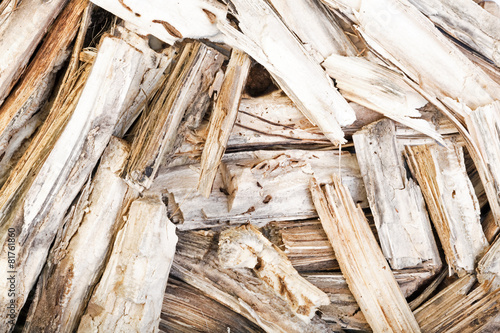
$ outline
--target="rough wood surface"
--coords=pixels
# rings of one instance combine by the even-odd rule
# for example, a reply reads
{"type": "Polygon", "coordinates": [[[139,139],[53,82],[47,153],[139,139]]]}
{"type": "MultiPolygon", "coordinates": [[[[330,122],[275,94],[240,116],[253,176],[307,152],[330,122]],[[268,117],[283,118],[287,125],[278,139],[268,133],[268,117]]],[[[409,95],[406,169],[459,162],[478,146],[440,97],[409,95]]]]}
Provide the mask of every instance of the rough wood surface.
{"type": "Polygon", "coordinates": [[[121,218],[119,214],[127,188],[125,182],[120,178],[120,174],[126,162],[130,148],[125,142],[113,137],[103,154],[96,175],[93,179],[87,195],[80,196],[80,203],[72,213],[61,234],[57,239],[48,259],[48,265],[44,270],[38,284],[35,298],[31,306],[24,332],[38,331],[71,332],[76,329],[84,310],[91,291],[98,280],[104,266],[106,256],[110,248],[121,218]]]}
{"type": "Polygon", "coordinates": [[[312,196],[322,224],[335,252],[336,257],[350,289],[374,332],[382,332],[391,330],[397,332],[420,332],[419,327],[387,263],[360,207],[356,207],[354,202],[348,191],[341,183],[340,179],[334,175],[333,179],[334,185],[326,185],[322,187],[314,180],[311,185],[312,196]]]}
{"type": "Polygon", "coordinates": [[[158,330],[164,294],[177,242],[175,227],[168,219],[166,209],[164,205],[159,198],[141,198],[132,203],[125,225],[118,233],[111,253],[102,277],[94,291],[78,328],[78,332],[128,332],[132,331],[147,332],[153,332],[158,330]]]}
{"type": "Polygon", "coordinates": [[[274,289],[275,293],[284,299],[297,317],[308,323],[314,315],[318,307],[330,304],[328,296],[299,275],[283,252],[268,240],[251,224],[240,226],[222,231],[219,237],[219,245],[218,254],[221,265],[225,268],[251,268],[257,276],[274,289]]]}
{"type": "Polygon", "coordinates": [[[483,232],[480,221],[480,208],[472,185],[466,173],[462,148],[453,142],[448,141],[446,146],[431,145],[406,147],[405,153],[410,169],[420,185],[422,192],[427,204],[428,211],[435,227],[445,253],[448,265],[460,276],[474,271],[476,262],[486,250],[488,243],[483,232]]]}
{"type": "Polygon", "coordinates": [[[201,168],[200,177],[198,185],[198,191],[206,197],[209,196],[220,164],[226,148],[229,137],[237,116],[241,96],[247,77],[250,68],[251,60],[245,53],[234,49],[228,64],[222,85],[217,95],[217,99],[211,113],[209,128],[203,151],[201,158],[201,168]]]}
{"type": "Polygon", "coordinates": [[[394,269],[401,269],[426,264],[434,265],[438,271],[441,263],[422,194],[419,187],[411,178],[409,179],[403,163],[402,149],[398,146],[395,140],[395,128],[392,120],[382,120],[367,126],[353,135],[353,139],[357,154],[356,154],[367,192],[367,195],[374,218],[383,253],[394,269]]]}

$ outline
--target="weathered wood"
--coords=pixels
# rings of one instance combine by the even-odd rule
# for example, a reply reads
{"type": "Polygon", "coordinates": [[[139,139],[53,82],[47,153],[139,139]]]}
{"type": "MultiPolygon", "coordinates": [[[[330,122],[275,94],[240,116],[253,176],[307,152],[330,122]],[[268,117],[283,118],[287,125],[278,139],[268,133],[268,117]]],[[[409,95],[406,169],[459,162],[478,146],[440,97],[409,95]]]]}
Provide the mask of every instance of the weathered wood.
{"type": "Polygon", "coordinates": [[[313,174],[322,181],[329,182],[331,174],[339,170],[345,183],[350,189],[356,201],[367,208],[366,194],[355,156],[345,151],[339,156],[338,151],[311,151],[288,150],[284,151],[260,151],[226,154],[223,160],[224,175],[218,174],[209,200],[195,191],[199,176],[198,165],[188,165],[162,169],[149,191],[153,193],[164,193],[168,195],[168,207],[174,223],[180,222],[177,227],[182,230],[189,229],[217,227],[228,222],[237,224],[246,223],[250,218],[255,225],[262,225],[270,221],[293,220],[317,217],[308,188],[310,179],[313,174]],[[172,216],[175,212],[179,216],[172,216]]]}
{"type": "Polygon", "coordinates": [[[387,263],[360,207],[356,207],[354,202],[348,191],[341,183],[339,177],[333,176],[334,186],[326,185],[322,188],[315,179],[311,185],[311,193],[322,224],[335,252],[336,257],[350,289],[372,329],[377,332],[388,330],[399,332],[420,332],[419,327],[387,263]]]}
{"type": "Polygon", "coordinates": [[[393,269],[400,269],[422,265],[432,265],[439,271],[441,262],[422,195],[419,187],[406,173],[403,162],[402,149],[396,144],[394,123],[390,120],[382,120],[365,127],[353,135],[357,158],[366,188],[368,200],[373,214],[383,252],[393,269]]]}
{"type": "Polygon", "coordinates": [[[171,333],[178,332],[204,332],[225,333],[229,332],[250,333],[260,333],[264,331],[261,328],[244,317],[231,310],[205,295],[198,290],[184,282],[174,279],[169,279],[164,297],[160,324],[159,325],[159,332],[171,333]]]}
{"type": "Polygon", "coordinates": [[[201,158],[201,168],[200,177],[198,185],[198,191],[206,197],[210,195],[215,178],[224,153],[226,148],[229,137],[237,116],[241,96],[248,73],[250,68],[251,60],[245,53],[234,49],[228,64],[222,85],[217,95],[217,99],[214,106],[211,114],[209,128],[203,151],[201,158]]]}
{"type": "Polygon", "coordinates": [[[110,257],[100,281],[94,291],[78,328],[78,332],[108,332],[112,331],[125,332],[135,331],[146,332],[154,332],[158,329],[164,294],[177,242],[175,227],[169,220],[167,216],[166,208],[159,198],[141,198],[132,203],[125,225],[117,234],[110,257]]]}
{"type": "Polygon", "coordinates": [[[212,82],[223,61],[223,56],[216,51],[198,42],[189,42],[184,44],[168,76],[164,78],[162,86],[153,99],[147,111],[143,113],[139,119],[140,125],[140,131],[134,139],[130,159],[124,172],[125,178],[129,184],[141,190],[149,188],[158,171],[159,166],[169,153],[173,153],[176,143],[179,144],[179,127],[184,117],[189,124],[201,118],[208,107],[209,95],[209,90],[212,82]]]}
{"type": "Polygon", "coordinates": [[[66,4],[67,0],[57,0],[48,2],[43,0],[26,0],[14,10],[12,10],[0,27],[0,105],[2,104],[19,77],[22,73],[30,58],[52,22],[59,14],[66,4]]]}
{"type": "Polygon", "coordinates": [[[272,288],[275,293],[285,300],[296,316],[308,323],[314,315],[318,307],[330,304],[328,296],[299,275],[283,252],[268,240],[251,224],[247,224],[240,227],[230,228],[222,231],[219,237],[219,247],[218,252],[220,264],[225,268],[252,268],[256,275],[272,288]]]}
{"type": "Polygon", "coordinates": [[[329,332],[336,331],[337,326],[333,325],[333,329],[323,321],[315,316],[310,323],[306,323],[294,314],[285,300],[278,296],[272,288],[254,274],[252,270],[246,269],[226,269],[221,266],[216,252],[217,234],[209,231],[187,231],[179,233],[179,244],[173,264],[171,274],[175,277],[202,291],[206,295],[258,325],[267,332],[329,332]],[[196,251],[191,250],[196,247],[196,251]]]}
{"type": "MultiPolygon", "coordinates": [[[[45,262],[51,244],[63,220],[65,213],[89,176],[105,148],[125,107],[124,102],[132,84],[141,78],[147,68],[141,52],[125,42],[113,37],[104,37],[90,75],[75,109],[50,153],[39,170],[26,193],[12,205],[15,209],[2,216],[0,222],[5,231],[12,227],[16,236],[15,245],[17,249],[15,269],[17,298],[15,299],[16,313],[14,320],[25,301],[45,262]]],[[[0,262],[1,272],[3,279],[9,270],[7,266],[8,244],[5,232],[0,234],[3,245],[0,262]]],[[[6,292],[0,296],[0,304],[6,304],[9,300],[6,292]]],[[[3,314],[0,322],[0,326],[7,327],[8,318],[3,314]]]]}
{"type": "Polygon", "coordinates": [[[83,203],[72,212],[72,216],[66,224],[62,233],[56,240],[48,259],[48,264],[45,268],[38,282],[36,296],[30,307],[30,311],[24,328],[24,332],[38,331],[71,332],[76,329],[87,303],[92,289],[97,282],[105,263],[105,259],[111,246],[121,216],[118,217],[127,188],[120,175],[129,153],[129,145],[116,138],[112,138],[102,157],[96,175],[92,181],[88,195],[80,198],[83,203]]]}
{"type": "Polygon", "coordinates": [[[419,184],[427,204],[428,211],[435,227],[445,253],[447,263],[460,276],[474,271],[476,262],[486,250],[488,243],[483,232],[480,221],[480,208],[471,183],[466,173],[462,148],[447,140],[447,146],[430,145],[406,147],[405,153],[406,159],[413,174],[419,184]]]}

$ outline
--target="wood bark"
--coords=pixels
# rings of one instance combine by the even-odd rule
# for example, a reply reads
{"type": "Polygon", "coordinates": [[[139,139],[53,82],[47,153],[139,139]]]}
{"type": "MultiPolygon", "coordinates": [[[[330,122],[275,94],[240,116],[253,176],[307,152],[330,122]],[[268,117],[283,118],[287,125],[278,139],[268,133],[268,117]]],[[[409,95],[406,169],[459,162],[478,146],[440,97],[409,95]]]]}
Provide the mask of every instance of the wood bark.
{"type": "Polygon", "coordinates": [[[125,332],[135,331],[146,332],[153,332],[158,330],[164,294],[177,242],[174,225],[169,221],[165,207],[159,198],[141,198],[131,204],[127,220],[123,228],[119,230],[109,259],[102,277],[94,291],[78,328],[78,332],[108,332],[112,331],[125,332]]]}
{"type": "Polygon", "coordinates": [[[397,332],[420,332],[420,328],[407,303],[371,231],[360,207],[356,207],[354,202],[347,189],[341,183],[339,178],[334,176],[333,178],[334,186],[326,185],[322,188],[316,181],[312,181],[311,188],[312,196],[322,224],[335,252],[336,256],[350,289],[372,329],[377,332],[387,331],[391,330],[397,332]]]}
{"type": "Polygon", "coordinates": [[[396,144],[394,124],[391,120],[382,120],[365,127],[360,131],[353,135],[353,139],[357,154],[356,154],[362,174],[382,249],[393,269],[401,269],[425,264],[433,266],[438,270],[441,265],[440,258],[431,228],[423,197],[419,187],[406,173],[403,162],[402,149],[396,144]]]}

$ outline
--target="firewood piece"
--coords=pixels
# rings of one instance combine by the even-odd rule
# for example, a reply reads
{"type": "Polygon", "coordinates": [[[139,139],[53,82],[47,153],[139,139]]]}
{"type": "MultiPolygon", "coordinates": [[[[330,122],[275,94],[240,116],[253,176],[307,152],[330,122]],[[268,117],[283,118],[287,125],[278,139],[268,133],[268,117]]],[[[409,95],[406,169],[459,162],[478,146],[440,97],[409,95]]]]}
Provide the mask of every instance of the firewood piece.
{"type": "Polygon", "coordinates": [[[225,177],[220,174],[217,175],[212,193],[208,199],[195,192],[199,176],[198,165],[190,165],[161,169],[149,192],[155,193],[167,193],[169,212],[180,215],[172,218],[174,223],[183,222],[177,225],[180,230],[216,227],[227,221],[236,224],[246,223],[250,218],[255,225],[262,225],[272,221],[293,220],[317,217],[308,189],[311,173],[322,181],[329,182],[331,174],[339,169],[345,182],[349,187],[355,198],[362,206],[367,207],[366,194],[355,156],[345,151],[340,157],[336,151],[311,151],[287,150],[285,151],[258,151],[227,154],[223,158],[225,177]],[[231,210],[227,211],[230,203],[231,210]]]}
{"type": "Polygon", "coordinates": [[[239,314],[233,311],[205,295],[198,290],[184,282],[174,279],[169,279],[165,293],[163,303],[159,332],[171,333],[172,332],[203,332],[226,333],[230,330],[232,332],[259,333],[263,332],[260,327],[239,314]]]}
{"type": "Polygon", "coordinates": [[[390,329],[400,332],[420,332],[419,327],[387,263],[360,207],[356,207],[354,202],[348,191],[341,183],[338,177],[334,175],[333,180],[334,186],[326,185],[322,188],[315,179],[311,185],[312,196],[324,229],[333,247],[342,272],[353,294],[372,329],[377,332],[390,329]]]}
{"type": "Polygon", "coordinates": [[[88,5],[88,0],[74,0],[69,2],[53,24],[40,47],[16,86],[8,97],[0,107],[0,155],[4,153],[6,148],[13,136],[18,132],[23,129],[26,123],[38,110],[47,97],[52,87],[55,74],[61,65],[66,60],[68,46],[73,40],[78,30],[80,20],[85,9],[88,5]]]}
{"type": "Polygon", "coordinates": [[[500,40],[500,22],[498,18],[484,10],[472,1],[463,0],[453,1],[447,0],[443,1],[431,0],[424,0],[422,1],[408,0],[436,25],[452,36],[492,61],[498,66],[500,66],[500,48],[497,41],[500,40]]]}
{"type": "Polygon", "coordinates": [[[475,289],[470,291],[475,281],[474,275],[466,275],[453,283],[415,311],[415,316],[421,327],[423,332],[448,332],[459,333],[464,332],[468,333],[481,331],[481,328],[494,320],[498,314],[500,307],[500,289],[493,290],[490,283],[485,283],[481,284],[475,289]]]}
{"type": "Polygon", "coordinates": [[[419,187],[412,179],[408,179],[403,163],[402,152],[395,139],[395,130],[394,123],[387,119],[369,125],[353,135],[356,150],[356,154],[367,192],[368,199],[374,218],[383,253],[390,263],[393,269],[401,269],[426,264],[434,265],[438,271],[441,263],[437,247],[432,232],[424,201],[419,187]]]}
{"type": "Polygon", "coordinates": [[[229,137],[237,116],[241,96],[248,73],[250,68],[251,60],[245,53],[234,49],[227,68],[222,86],[218,94],[217,99],[212,111],[210,121],[208,133],[201,158],[201,168],[200,177],[198,185],[198,191],[206,197],[210,195],[217,171],[226,148],[229,137]]]}
{"type": "Polygon", "coordinates": [[[474,271],[476,262],[485,251],[488,245],[480,223],[480,209],[471,182],[466,173],[462,148],[448,140],[447,146],[430,145],[418,146],[406,146],[405,155],[412,173],[418,181],[427,204],[428,210],[439,237],[446,256],[446,261],[451,268],[461,276],[474,271]]]}
{"type": "Polygon", "coordinates": [[[344,97],[349,100],[362,105],[428,136],[443,144],[443,140],[432,124],[423,119],[419,119],[421,115],[418,109],[426,105],[427,101],[404,82],[403,75],[381,65],[371,62],[364,58],[348,57],[337,55],[331,55],[322,63],[328,74],[336,80],[337,86],[344,97]]]}
{"type": "Polygon", "coordinates": [[[487,252],[479,262],[477,267],[478,277],[479,282],[484,283],[488,282],[491,283],[493,288],[500,288],[500,243],[498,237],[491,245],[487,252]]]}
{"type": "Polygon", "coordinates": [[[78,332],[108,332],[112,331],[125,332],[133,331],[152,332],[158,329],[164,294],[177,242],[175,227],[169,220],[167,216],[166,208],[159,198],[141,198],[132,203],[125,225],[117,234],[110,257],[99,283],[94,291],[87,308],[78,328],[78,332]]]}
{"type": "Polygon", "coordinates": [[[271,74],[279,85],[311,122],[319,127],[327,138],[334,144],[345,143],[344,135],[340,127],[353,123],[355,119],[354,111],[340,94],[334,86],[332,81],[326,76],[318,61],[314,59],[292,33],[286,27],[275,12],[265,1],[236,0],[231,2],[235,8],[235,15],[239,23],[239,27],[244,35],[226,22],[219,21],[218,27],[223,35],[223,40],[228,44],[243,50],[265,67],[271,74]],[[286,57],[287,61],[283,61],[286,57]]]}
{"type": "Polygon", "coordinates": [[[236,269],[227,269],[222,267],[219,261],[216,250],[217,235],[213,233],[187,231],[179,233],[179,247],[184,247],[183,243],[190,244],[193,234],[198,244],[205,243],[204,253],[201,258],[195,258],[182,252],[177,252],[173,262],[171,275],[198,289],[211,298],[258,325],[267,332],[281,332],[286,333],[301,332],[333,332],[324,321],[315,316],[308,324],[294,314],[286,301],[276,294],[272,287],[256,276],[252,270],[244,268],[236,269]],[[205,237],[209,242],[201,242],[199,237],[205,237]]]}
{"type": "Polygon", "coordinates": [[[130,159],[125,170],[125,178],[129,184],[140,190],[149,188],[155,176],[162,161],[168,154],[173,152],[175,144],[178,140],[179,126],[183,118],[188,118],[193,112],[193,117],[202,117],[208,106],[209,96],[208,91],[215,75],[223,61],[223,56],[216,51],[198,42],[190,42],[184,44],[173,68],[164,82],[163,86],[156,94],[147,111],[142,114],[138,121],[141,123],[140,131],[134,139],[130,159]]]}
{"type": "MultiPolygon", "coordinates": [[[[31,175],[35,180],[28,180],[31,184],[25,195],[12,204],[14,209],[3,215],[0,224],[4,230],[11,228],[15,229],[17,254],[15,267],[17,280],[16,311],[20,310],[44,265],[48,251],[67,210],[89,176],[110,139],[118,120],[123,114],[124,102],[132,84],[136,82],[137,76],[141,77],[147,68],[142,53],[131,45],[117,38],[105,37],[102,41],[90,75],[83,90],[75,110],[47,158],[36,175],[31,175]]],[[[7,260],[8,250],[7,233],[0,234],[3,246],[0,261],[0,275],[4,279],[8,273],[7,260]]],[[[16,318],[1,317],[0,327],[7,327],[8,320],[16,318]]],[[[4,293],[0,298],[0,303],[8,302],[8,293],[4,293]]]]}
{"type": "Polygon", "coordinates": [[[239,227],[231,228],[222,231],[219,238],[219,260],[223,268],[248,268],[253,269],[257,276],[274,289],[275,293],[286,300],[293,312],[301,319],[308,323],[314,315],[319,306],[326,305],[330,303],[327,295],[316,287],[300,276],[287,258],[285,254],[268,240],[254,227],[250,224],[239,227]]]}
{"type": "MultiPolygon", "coordinates": [[[[8,17],[0,26],[0,106],[2,104],[19,77],[22,73],[32,54],[45,34],[53,20],[57,17],[66,4],[66,0],[56,0],[52,1],[36,0],[26,0],[8,15],[8,17]]],[[[62,39],[67,36],[58,36],[62,39]]],[[[56,49],[56,54],[60,51],[56,49]]]]}
{"type": "Polygon", "coordinates": [[[436,290],[439,286],[449,274],[449,272],[446,267],[444,267],[437,277],[414,299],[410,302],[408,303],[413,312],[416,309],[432,295],[436,290]]]}
{"type": "Polygon", "coordinates": [[[71,332],[75,330],[84,310],[91,291],[104,267],[106,256],[111,245],[117,228],[118,217],[127,186],[119,176],[128,156],[129,150],[128,144],[116,138],[112,138],[102,157],[96,175],[92,181],[90,195],[84,199],[82,211],[73,211],[73,216],[64,228],[65,232],[52,249],[48,259],[48,264],[38,282],[36,296],[30,308],[30,312],[24,330],[28,332],[34,331],[71,332]],[[61,295],[58,290],[65,290],[61,295]]]}

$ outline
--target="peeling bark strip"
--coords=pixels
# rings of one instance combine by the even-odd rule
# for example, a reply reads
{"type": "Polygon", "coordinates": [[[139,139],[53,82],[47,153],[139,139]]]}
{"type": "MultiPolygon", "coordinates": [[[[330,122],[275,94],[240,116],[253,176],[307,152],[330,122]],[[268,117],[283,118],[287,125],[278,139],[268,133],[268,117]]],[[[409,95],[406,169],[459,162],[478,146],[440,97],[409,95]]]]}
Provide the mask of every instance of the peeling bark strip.
{"type": "Polygon", "coordinates": [[[176,144],[179,144],[178,135],[181,135],[179,127],[184,117],[189,122],[193,118],[201,118],[208,107],[209,96],[208,91],[215,75],[223,61],[223,56],[216,51],[198,42],[185,43],[177,59],[174,67],[166,78],[162,88],[155,95],[147,111],[142,114],[139,120],[141,124],[140,131],[132,143],[132,150],[130,159],[125,170],[125,179],[132,185],[140,189],[149,188],[158,171],[159,166],[168,155],[173,153],[176,144]]]}
{"type": "Polygon", "coordinates": [[[333,187],[329,185],[322,187],[314,180],[311,186],[311,193],[322,224],[334,250],[342,272],[345,277],[350,289],[358,303],[372,329],[376,332],[391,330],[395,332],[421,332],[419,327],[371,231],[361,208],[356,206],[348,191],[341,183],[339,177],[333,176],[333,187]]]}
{"type": "Polygon", "coordinates": [[[229,137],[237,116],[241,96],[251,63],[251,59],[243,52],[234,49],[229,62],[222,85],[218,94],[217,99],[210,118],[209,130],[201,159],[201,167],[200,178],[198,184],[198,191],[206,197],[209,197],[216,175],[219,166],[222,160],[229,137]]]}
{"type": "Polygon", "coordinates": [[[7,96],[26,66],[32,54],[45,34],[50,25],[64,7],[67,0],[56,0],[52,1],[38,0],[27,0],[11,12],[5,22],[0,23],[0,106],[7,96]]]}
{"type": "Polygon", "coordinates": [[[248,268],[253,269],[257,276],[274,289],[277,294],[288,302],[291,309],[298,317],[308,323],[314,315],[319,306],[330,304],[328,296],[299,275],[287,258],[285,254],[264,237],[256,228],[249,224],[243,226],[229,229],[222,232],[219,239],[219,248],[218,253],[221,264],[224,268],[248,268]]]}
{"type": "Polygon", "coordinates": [[[373,214],[383,252],[393,269],[400,269],[422,265],[433,265],[438,271],[441,263],[437,247],[432,232],[424,201],[420,189],[412,179],[408,179],[403,163],[402,152],[395,139],[395,130],[394,123],[389,119],[376,122],[365,127],[353,135],[356,153],[371,209],[373,214]]]}
{"type": "Polygon", "coordinates": [[[474,272],[476,262],[485,251],[488,245],[480,223],[480,208],[471,182],[466,173],[462,148],[451,141],[447,141],[448,148],[436,145],[414,146],[406,146],[406,155],[408,163],[422,190],[432,220],[443,247],[448,265],[460,276],[474,272]]]}
{"type": "Polygon", "coordinates": [[[120,175],[128,156],[129,150],[128,144],[118,139],[113,137],[103,154],[96,175],[91,183],[88,196],[81,197],[82,205],[76,207],[51,251],[48,260],[48,265],[44,270],[38,284],[35,299],[31,306],[24,331],[71,332],[75,330],[90,297],[90,293],[105,265],[105,259],[121,218],[119,214],[127,188],[120,175]]]}
{"type": "Polygon", "coordinates": [[[72,0],[64,9],[58,17],[45,37],[45,39],[15,88],[0,108],[0,156],[4,153],[6,148],[13,136],[19,131],[23,129],[27,122],[40,107],[43,103],[52,87],[52,81],[56,72],[65,60],[68,47],[76,34],[83,11],[88,5],[88,0],[72,0]]]}
{"type": "Polygon", "coordinates": [[[158,328],[164,293],[168,278],[177,242],[174,225],[169,221],[165,207],[159,198],[141,198],[132,203],[127,220],[123,228],[117,234],[110,257],[100,281],[93,293],[77,332],[155,332],[158,328]]]}
{"type": "Polygon", "coordinates": [[[291,333],[336,332],[340,328],[335,324],[327,324],[316,316],[308,323],[299,318],[290,308],[289,304],[282,298],[267,284],[250,270],[245,268],[228,269],[221,266],[217,253],[217,234],[209,231],[187,231],[179,233],[179,242],[172,268],[172,275],[198,289],[208,296],[243,316],[260,327],[267,332],[291,333]]]}
{"type": "Polygon", "coordinates": [[[344,135],[340,127],[354,123],[355,115],[353,110],[337,90],[320,65],[289,30],[270,6],[263,0],[233,0],[237,12],[236,17],[239,22],[239,27],[244,35],[227,23],[219,21],[218,26],[224,36],[225,42],[244,51],[265,67],[273,76],[280,86],[311,122],[319,127],[328,139],[334,144],[345,143],[344,135]],[[261,24],[256,24],[257,20],[261,24]]]}
{"type": "MultiPolygon", "coordinates": [[[[90,75],[74,112],[24,197],[20,198],[15,210],[2,217],[1,224],[6,228],[13,227],[18,232],[17,247],[20,251],[17,257],[16,268],[18,280],[16,311],[21,309],[45,262],[51,244],[63,220],[64,215],[92,171],[105,148],[126,106],[125,102],[132,83],[141,79],[146,69],[142,53],[132,46],[116,38],[106,37],[102,41],[90,75]]],[[[7,244],[3,233],[2,238],[3,247],[0,259],[0,278],[6,279],[7,270],[7,244]]],[[[4,304],[8,301],[6,291],[0,287],[0,304],[4,304]]],[[[0,327],[7,327],[8,317],[1,316],[0,327]]]]}

